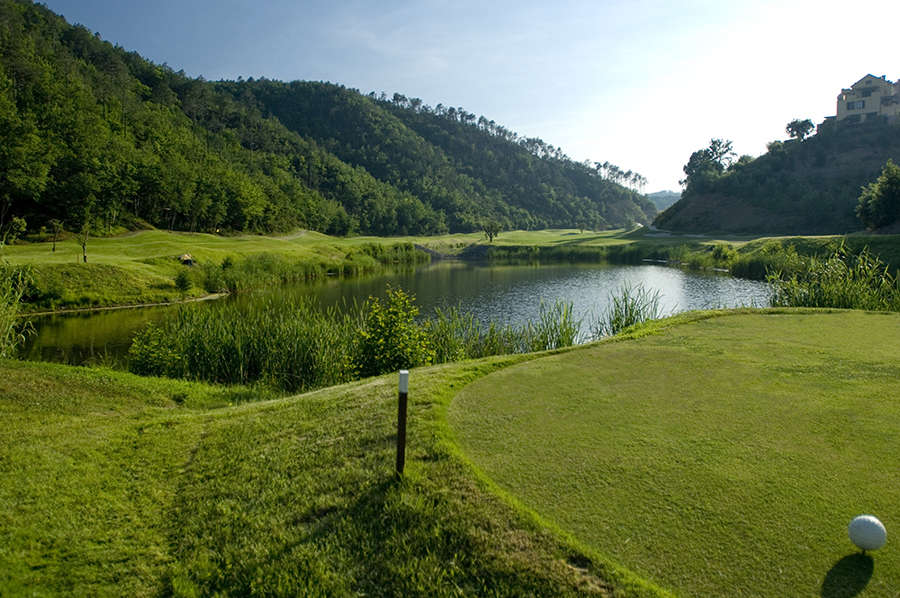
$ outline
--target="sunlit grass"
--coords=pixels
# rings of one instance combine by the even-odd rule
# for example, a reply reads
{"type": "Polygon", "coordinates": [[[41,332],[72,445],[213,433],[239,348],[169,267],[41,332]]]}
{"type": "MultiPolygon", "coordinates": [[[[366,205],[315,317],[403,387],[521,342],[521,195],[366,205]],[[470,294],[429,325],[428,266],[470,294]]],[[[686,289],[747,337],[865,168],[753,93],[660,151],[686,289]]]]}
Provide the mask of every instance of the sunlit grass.
{"type": "Polygon", "coordinates": [[[243,387],[227,388],[136,376],[107,370],[0,360],[0,419],[16,424],[0,426],[0,596],[52,596],[263,595],[302,596],[449,596],[453,595],[536,596],[612,595],[613,588],[635,597],[664,595],[606,561],[588,559],[574,546],[498,499],[485,484],[477,481],[447,438],[445,410],[454,393],[472,380],[530,356],[520,356],[415,370],[411,374],[407,466],[403,482],[395,478],[396,375],[340,386],[305,395],[277,399],[243,387]]]}
{"type": "MultiPolygon", "coordinates": [[[[900,314],[772,312],[767,315],[730,315],[704,320],[688,314],[677,319],[692,323],[666,328],[667,322],[651,324],[639,338],[603,343],[507,368],[466,386],[453,402],[449,418],[464,451],[485,474],[517,500],[594,549],[682,596],[846,596],[841,559],[854,551],[845,529],[853,515],[875,513],[889,529],[900,521],[896,440],[900,434],[900,314]]],[[[873,554],[874,570],[861,596],[895,596],[900,584],[900,546],[891,544],[873,554]]]]}

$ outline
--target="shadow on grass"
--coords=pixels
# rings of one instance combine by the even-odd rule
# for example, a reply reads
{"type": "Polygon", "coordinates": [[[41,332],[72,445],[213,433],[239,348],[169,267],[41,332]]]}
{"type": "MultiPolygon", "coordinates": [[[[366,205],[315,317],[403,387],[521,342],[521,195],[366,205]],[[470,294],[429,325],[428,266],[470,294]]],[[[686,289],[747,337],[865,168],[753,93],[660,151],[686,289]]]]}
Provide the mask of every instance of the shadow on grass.
{"type": "Polygon", "coordinates": [[[856,596],[865,589],[872,576],[874,568],[874,561],[870,556],[862,553],[855,553],[846,556],[837,561],[827,573],[821,588],[821,598],[851,598],[856,596]]]}

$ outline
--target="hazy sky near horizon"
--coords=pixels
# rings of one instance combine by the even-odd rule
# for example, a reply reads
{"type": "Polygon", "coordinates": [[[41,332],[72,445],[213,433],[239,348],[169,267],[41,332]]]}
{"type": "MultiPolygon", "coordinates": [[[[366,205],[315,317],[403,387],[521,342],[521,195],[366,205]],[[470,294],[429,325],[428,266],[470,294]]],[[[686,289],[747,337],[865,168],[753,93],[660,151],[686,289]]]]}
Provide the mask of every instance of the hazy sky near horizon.
{"type": "Polygon", "coordinates": [[[283,80],[323,80],[359,89],[422,98],[427,104],[463,107],[523,135],[540,137],[577,160],[608,161],[648,177],[647,191],[678,190],[684,162],[713,137],[731,139],[738,154],[760,155],[768,141],[786,138],[785,124],[795,118],[809,118],[817,123],[835,112],[836,94],[868,73],[900,79],[899,0],[875,0],[865,3],[829,0],[734,1],[730,0],[605,0],[508,1],[434,0],[365,2],[360,0],[155,0],[147,3],[116,0],[45,0],[50,9],[151,60],[208,80],[259,77],[283,80]]]}

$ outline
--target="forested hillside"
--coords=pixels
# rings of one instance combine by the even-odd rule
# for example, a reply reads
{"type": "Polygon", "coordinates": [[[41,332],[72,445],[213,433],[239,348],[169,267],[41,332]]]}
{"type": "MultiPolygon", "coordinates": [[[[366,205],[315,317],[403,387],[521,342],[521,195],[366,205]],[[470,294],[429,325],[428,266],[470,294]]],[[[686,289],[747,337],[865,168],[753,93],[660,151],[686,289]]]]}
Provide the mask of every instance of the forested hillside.
{"type": "Polygon", "coordinates": [[[419,234],[476,230],[489,219],[508,227],[585,226],[600,228],[648,221],[655,211],[641,196],[560,155],[542,156],[521,139],[448,118],[434,111],[383,101],[331,84],[269,81],[207,82],[150,62],[104,40],[81,26],[72,26],[44,7],[24,0],[0,0],[0,233],[8,230],[13,218],[24,218],[30,230],[51,226],[95,233],[149,225],[188,231],[280,231],[302,227],[334,234],[419,234]]]}
{"type": "Polygon", "coordinates": [[[900,161],[900,126],[875,121],[871,123],[830,123],[815,135],[804,140],[778,141],[769,144],[767,153],[755,159],[746,156],[728,165],[718,159],[704,164],[704,150],[696,151],[685,169],[690,171],[682,199],[660,214],[654,223],[660,228],[686,232],[714,232],[772,234],[838,234],[864,229],[855,212],[862,187],[875,180],[888,160],[900,161]]]}
{"type": "Polygon", "coordinates": [[[661,191],[647,194],[647,198],[652,202],[659,211],[664,210],[673,204],[681,198],[681,193],[672,191],[664,190],[666,191],[661,191]]]}

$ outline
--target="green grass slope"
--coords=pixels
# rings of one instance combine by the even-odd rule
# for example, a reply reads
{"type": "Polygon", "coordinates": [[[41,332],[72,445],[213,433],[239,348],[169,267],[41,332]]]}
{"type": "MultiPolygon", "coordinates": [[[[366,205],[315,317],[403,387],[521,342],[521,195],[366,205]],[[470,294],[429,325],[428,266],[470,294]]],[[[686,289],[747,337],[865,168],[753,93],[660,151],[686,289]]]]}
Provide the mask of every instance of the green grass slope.
{"type": "Polygon", "coordinates": [[[656,324],[656,334],[600,344],[510,367],[478,380],[458,393],[448,416],[464,453],[512,498],[594,550],[683,596],[895,596],[900,585],[900,548],[895,541],[869,556],[857,556],[845,530],[853,515],[875,513],[891,531],[900,523],[896,438],[900,437],[900,343],[900,315],[853,312],[772,311],[711,317],[683,316],[678,326],[656,324]]]}
{"type": "Polygon", "coordinates": [[[411,260],[428,260],[424,253],[416,253],[406,240],[394,238],[361,237],[341,239],[310,231],[301,231],[282,236],[241,235],[227,237],[203,233],[190,233],[149,230],[113,237],[90,239],[87,248],[88,263],[82,263],[82,249],[73,238],[57,243],[56,252],[51,252],[51,243],[31,243],[5,247],[1,256],[10,264],[30,267],[33,271],[34,286],[26,296],[26,309],[69,308],[143,304],[176,301],[186,297],[198,297],[225,289],[223,262],[229,259],[242,270],[251,284],[276,284],[317,279],[330,275],[352,275],[381,270],[398,258],[408,265],[411,260]],[[193,285],[187,291],[179,292],[174,281],[181,271],[187,273],[193,285]],[[179,258],[187,253],[194,259],[194,267],[183,266],[179,258]]]}
{"type": "Polygon", "coordinates": [[[139,596],[176,595],[381,596],[536,595],[659,596],[665,594],[613,566],[588,559],[574,545],[544,529],[529,516],[509,507],[477,480],[449,440],[444,413],[454,393],[472,380],[528,357],[494,359],[413,371],[410,386],[409,447],[406,478],[399,482],[393,475],[397,384],[392,375],[299,396],[267,400],[251,390],[143,378],[111,371],[0,360],[0,420],[15,424],[0,426],[0,596],[139,596]]]}

